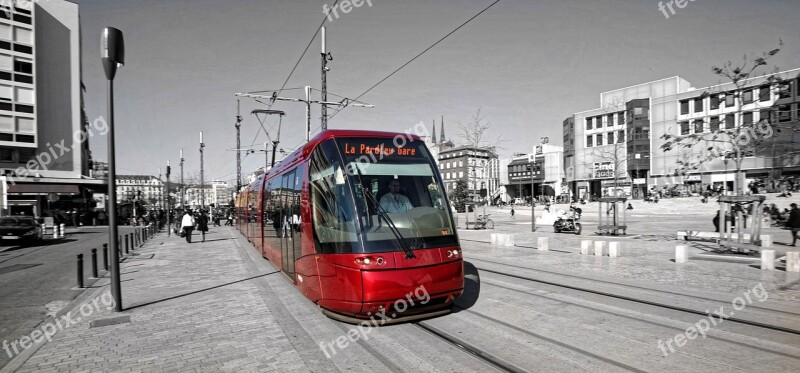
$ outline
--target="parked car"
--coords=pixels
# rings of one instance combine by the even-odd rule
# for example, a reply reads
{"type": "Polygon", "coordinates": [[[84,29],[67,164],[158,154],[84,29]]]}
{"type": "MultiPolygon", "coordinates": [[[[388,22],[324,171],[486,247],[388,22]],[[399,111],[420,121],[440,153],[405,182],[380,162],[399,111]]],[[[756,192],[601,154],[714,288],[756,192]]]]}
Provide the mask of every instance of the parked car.
{"type": "Polygon", "coordinates": [[[42,234],[40,226],[34,217],[24,216],[13,216],[9,217],[4,217],[0,218],[0,244],[9,243],[32,243],[37,242],[42,239],[42,234]]]}

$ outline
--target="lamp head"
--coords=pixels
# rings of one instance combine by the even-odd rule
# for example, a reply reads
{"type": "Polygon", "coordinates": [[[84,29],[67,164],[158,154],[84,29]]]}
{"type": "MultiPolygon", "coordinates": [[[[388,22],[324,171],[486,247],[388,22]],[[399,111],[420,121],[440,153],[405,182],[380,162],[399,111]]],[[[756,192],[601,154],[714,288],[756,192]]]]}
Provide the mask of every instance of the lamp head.
{"type": "Polygon", "coordinates": [[[103,32],[101,39],[101,57],[106,75],[108,80],[113,80],[118,67],[124,65],[124,42],[123,33],[118,29],[111,27],[106,27],[103,32]]]}

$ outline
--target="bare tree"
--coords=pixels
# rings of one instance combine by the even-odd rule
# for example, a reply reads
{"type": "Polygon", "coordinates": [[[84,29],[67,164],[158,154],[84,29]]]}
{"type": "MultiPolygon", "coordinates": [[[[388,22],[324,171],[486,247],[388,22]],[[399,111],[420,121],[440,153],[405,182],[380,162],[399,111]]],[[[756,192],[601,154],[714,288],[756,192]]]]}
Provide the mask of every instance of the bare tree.
{"type": "MultiPolygon", "coordinates": [[[[756,154],[765,148],[767,140],[772,137],[777,128],[766,117],[756,122],[751,119],[745,120],[746,113],[752,115],[752,111],[742,109],[744,105],[757,100],[753,99],[754,92],[750,92],[751,97],[745,101],[745,93],[751,84],[753,79],[760,76],[759,68],[768,65],[768,60],[777,54],[784,43],[779,40],[779,47],[752,59],[745,55],[741,64],[735,65],[729,61],[718,67],[712,67],[712,72],[719,77],[732,83],[735,88],[724,93],[727,100],[728,95],[733,94],[737,109],[733,114],[737,120],[733,123],[716,122],[710,129],[710,133],[695,129],[694,133],[689,133],[694,123],[688,123],[689,128],[680,128],[681,134],[666,134],[661,137],[665,142],[660,148],[666,152],[679,148],[692,149],[698,146],[702,151],[678,160],[677,164],[683,172],[701,169],[710,162],[717,159],[733,160],[735,165],[734,191],[738,196],[743,194],[743,185],[742,163],[745,158],[756,154]]],[[[774,73],[766,78],[759,86],[768,86],[770,92],[783,89],[785,81],[774,73]]],[[[701,93],[700,98],[712,96],[718,100],[720,92],[709,91],[701,93]]]]}
{"type": "MultiPolygon", "coordinates": [[[[482,109],[478,108],[474,116],[466,123],[459,122],[458,126],[463,144],[473,149],[486,151],[494,155],[502,142],[504,142],[502,136],[498,136],[492,140],[489,135],[492,124],[486,120],[486,116],[482,113],[482,109]]],[[[478,195],[479,186],[478,182],[479,171],[483,170],[482,174],[484,178],[488,178],[487,171],[488,163],[480,161],[475,157],[468,157],[467,166],[467,182],[473,186],[472,195],[478,195]]]]}

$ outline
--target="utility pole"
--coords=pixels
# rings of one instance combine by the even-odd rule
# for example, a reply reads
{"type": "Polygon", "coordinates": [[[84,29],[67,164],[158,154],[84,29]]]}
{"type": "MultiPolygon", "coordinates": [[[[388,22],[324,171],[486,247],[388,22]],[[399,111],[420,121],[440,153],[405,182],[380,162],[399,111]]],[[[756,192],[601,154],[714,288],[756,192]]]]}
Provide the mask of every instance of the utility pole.
{"type": "Polygon", "coordinates": [[[326,28],[324,25],[321,30],[321,39],[322,43],[321,52],[321,100],[323,103],[321,103],[321,130],[323,131],[327,130],[327,104],[324,103],[327,99],[327,72],[329,69],[327,66],[327,62],[333,60],[332,55],[326,51],[326,28]]]}
{"type": "Polygon", "coordinates": [[[345,107],[350,106],[355,107],[374,108],[374,105],[353,103],[353,100],[347,98],[339,102],[335,102],[311,100],[311,86],[305,86],[305,99],[279,97],[275,95],[269,96],[247,93],[236,93],[235,96],[240,97],[247,97],[257,99],[262,99],[277,100],[295,102],[300,102],[306,104],[306,141],[310,140],[311,124],[311,104],[321,104],[345,107]]]}
{"type": "Polygon", "coordinates": [[[240,128],[242,120],[240,113],[240,100],[237,100],[237,111],[235,129],[236,127],[236,154],[237,174],[236,193],[238,193],[241,188],[241,179],[242,181],[241,172],[241,160],[240,149],[241,145],[240,140],[240,128]]]}
{"type": "Polygon", "coordinates": [[[205,206],[204,182],[203,158],[205,145],[203,141],[203,133],[204,132],[200,131],[200,146],[199,150],[200,154],[200,191],[201,195],[200,197],[200,201],[201,211],[205,206]]]}
{"type": "Polygon", "coordinates": [[[184,176],[184,160],[183,149],[180,149],[180,156],[181,186],[180,196],[181,200],[181,209],[185,211],[184,195],[185,191],[184,176]]]}
{"type": "Polygon", "coordinates": [[[169,195],[170,197],[170,177],[171,169],[169,160],[167,160],[166,173],[166,200],[165,198],[166,203],[167,225],[168,236],[172,235],[171,234],[171,205],[169,195]]]}

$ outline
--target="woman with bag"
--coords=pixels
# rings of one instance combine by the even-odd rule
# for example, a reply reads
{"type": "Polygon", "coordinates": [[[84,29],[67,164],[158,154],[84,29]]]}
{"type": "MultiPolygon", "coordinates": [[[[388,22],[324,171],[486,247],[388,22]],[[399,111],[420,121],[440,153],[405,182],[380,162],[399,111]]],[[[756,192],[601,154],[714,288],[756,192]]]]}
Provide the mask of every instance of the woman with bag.
{"type": "Polygon", "coordinates": [[[187,243],[191,243],[191,238],[192,232],[196,223],[194,218],[191,214],[191,210],[186,210],[181,222],[181,229],[182,227],[181,236],[185,236],[187,243]]]}

